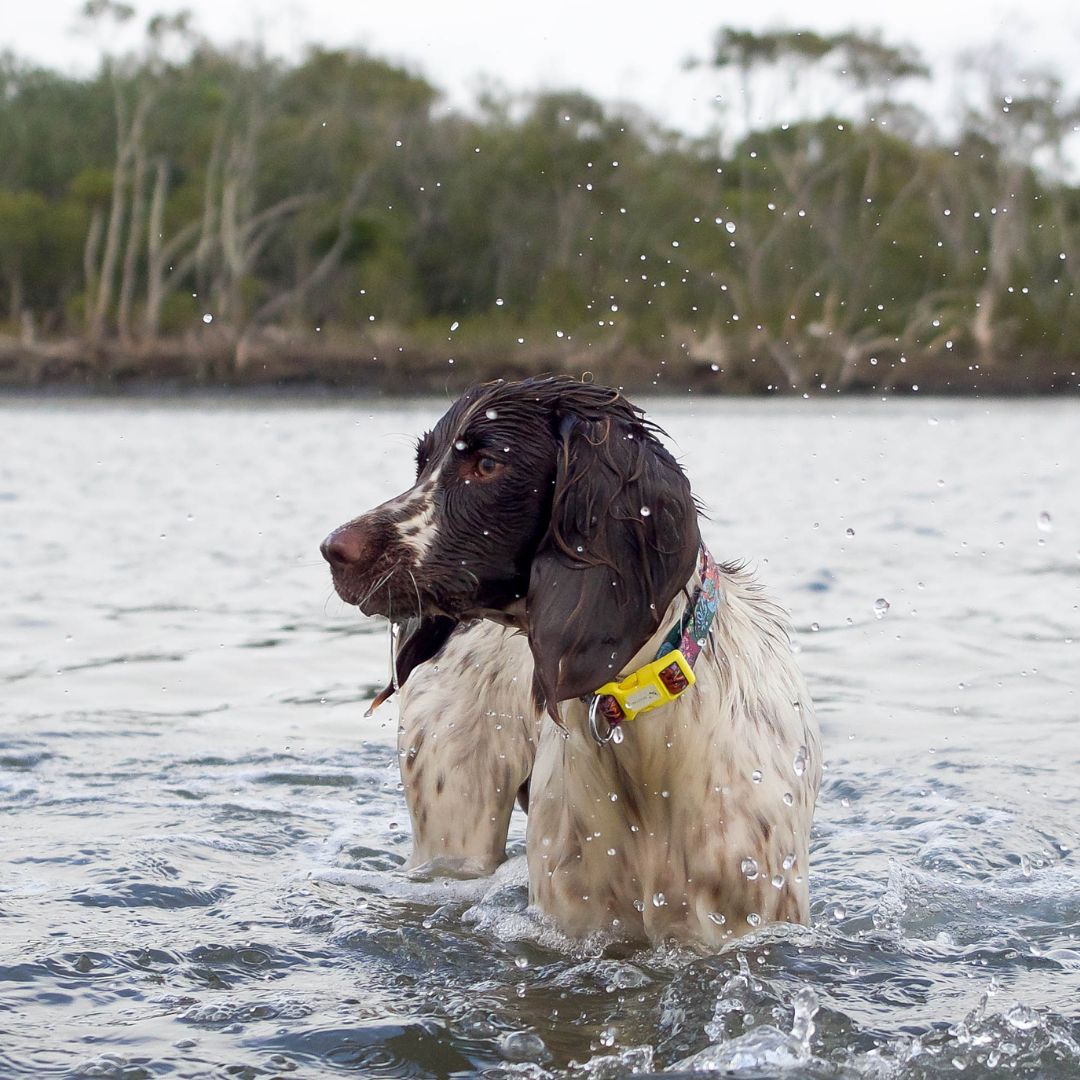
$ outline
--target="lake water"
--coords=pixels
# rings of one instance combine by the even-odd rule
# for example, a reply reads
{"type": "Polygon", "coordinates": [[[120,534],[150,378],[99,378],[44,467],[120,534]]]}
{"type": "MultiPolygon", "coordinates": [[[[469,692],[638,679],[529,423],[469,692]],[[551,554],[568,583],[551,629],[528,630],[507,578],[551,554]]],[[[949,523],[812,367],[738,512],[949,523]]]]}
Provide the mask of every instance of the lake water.
{"type": "Polygon", "coordinates": [[[1080,1072],[1080,402],[655,400],[650,411],[668,429],[710,517],[703,532],[717,557],[750,559],[794,617],[802,663],[819,708],[827,762],[812,854],[813,928],[764,931],[711,958],[673,947],[574,946],[526,910],[521,819],[514,824],[512,858],[492,881],[412,884],[394,872],[408,851],[408,820],[396,775],[393,705],[365,721],[363,708],[388,671],[385,627],[337,601],[316,545],[333,526],[406,487],[412,472],[411,438],[443,412],[446,402],[13,399],[0,407],[0,1076],[368,1076],[611,1077],[711,1068],[756,1077],[1077,1076],[1080,1072]]]}

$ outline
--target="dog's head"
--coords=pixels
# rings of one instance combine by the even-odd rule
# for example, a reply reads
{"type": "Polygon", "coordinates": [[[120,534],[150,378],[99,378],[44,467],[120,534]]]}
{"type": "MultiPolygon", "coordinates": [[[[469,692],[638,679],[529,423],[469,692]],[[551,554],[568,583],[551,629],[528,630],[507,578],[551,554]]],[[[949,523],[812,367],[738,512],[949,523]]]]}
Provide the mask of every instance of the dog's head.
{"type": "Polygon", "coordinates": [[[333,531],[321,546],[339,596],[368,614],[381,614],[410,626],[398,655],[398,679],[404,681],[412,667],[435,654],[458,620],[488,616],[526,630],[534,658],[536,695],[553,713],[558,702],[591,692],[615,675],[657,628],[667,606],[693,573],[699,542],[697,510],[683,472],[657,438],[657,429],[617,391],[560,377],[489,383],[466,392],[417,444],[417,480],[410,490],[333,531]]]}

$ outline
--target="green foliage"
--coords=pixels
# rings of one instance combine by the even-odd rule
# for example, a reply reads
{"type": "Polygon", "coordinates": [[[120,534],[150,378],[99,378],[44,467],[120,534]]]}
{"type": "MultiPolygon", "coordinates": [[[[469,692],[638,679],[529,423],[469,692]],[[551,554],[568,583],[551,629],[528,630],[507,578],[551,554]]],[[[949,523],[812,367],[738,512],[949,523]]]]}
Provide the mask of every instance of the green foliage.
{"type": "MultiPolygon", "coordinates": [[[[73,79],[0,57],[0,317],[14,326],[27,316],[52,331],[152,345],[159,336],[199,333],[230,348],[266,328],[368,343],[395,357],[411,347],[551,361],[585,354],[641,366],[675,358],[760,389],[902,384],[912,364],[938,373],[942,386],[974,366],[1002,371],[1021,353],[1029,364],[1069,365],[1079,336],[1080,191],[1061,178],[1064,142],[1079,117],[1053,82],[1034,83],[1003,112],[996,101],[967,117],[962,135],[946,147],[928,135],[918,116],[887,101],[894,83],[930,74],[915,52],[855,33],[721,30],[706,66],[749,92],[753,80],[779,77],[797,92],[801,79],[826,77],[844,87],[851,113],[756,125],[735,141],[691,140],[577,92],[483,96],[472,116],[438,108],[437,90],[416,73],[358,51],[314,49],[292,66],[244,47],[221,51],[200,40],[182,16],[151,20],[141,53],[107,61],[93,78],[73,79]],[[1039,157],[1059,169],[1052,177],[1032,164],[1039,157]],[[182,62],[165,39],[186,42],[182,62]]],[[[103,25],[132,17],[125,4],[92,0],[84,14],[103,25]]]]}

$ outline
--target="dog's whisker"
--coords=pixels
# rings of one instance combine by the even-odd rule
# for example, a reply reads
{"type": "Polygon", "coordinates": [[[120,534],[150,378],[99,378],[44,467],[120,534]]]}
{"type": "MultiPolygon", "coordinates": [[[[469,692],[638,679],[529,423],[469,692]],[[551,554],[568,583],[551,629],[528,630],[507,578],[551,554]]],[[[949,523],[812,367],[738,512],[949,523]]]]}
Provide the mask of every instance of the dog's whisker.
{"type": "Polygon", "coordinates": [[[393,575],[394,571],[390,570],[371,586],[363,596],[356,604],[357,608],[361,607],[370,600],[372,596],[376,594],[381,587],[386,584],[393,575]]]}
{"type": "Polygon", "coordinates": [[[408,570],[409,576],[413,585],[417,603],[416,618],[419,619],[422,617],[422,609],[423,607],[418,586],[412,570],[408,570]]]}

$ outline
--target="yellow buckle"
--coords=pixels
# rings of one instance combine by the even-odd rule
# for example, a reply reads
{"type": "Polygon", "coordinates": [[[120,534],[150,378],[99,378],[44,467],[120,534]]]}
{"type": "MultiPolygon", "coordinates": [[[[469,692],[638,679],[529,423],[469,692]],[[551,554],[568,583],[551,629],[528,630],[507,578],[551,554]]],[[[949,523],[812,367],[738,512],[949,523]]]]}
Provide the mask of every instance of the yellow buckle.
{"type": "Polygon", "coordinates": [[[676,699],[696,681],[692,668],[679,649],[674,650],[636,670],[620,682],[608,682],[595,691],[594,698],[600,698],[610,695],[618,704],[622,711],[624,720],[632,720],[637,714],[657,708],[676,699]]]}

